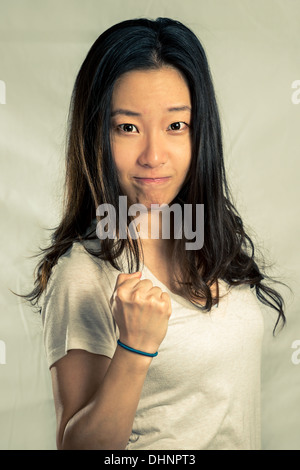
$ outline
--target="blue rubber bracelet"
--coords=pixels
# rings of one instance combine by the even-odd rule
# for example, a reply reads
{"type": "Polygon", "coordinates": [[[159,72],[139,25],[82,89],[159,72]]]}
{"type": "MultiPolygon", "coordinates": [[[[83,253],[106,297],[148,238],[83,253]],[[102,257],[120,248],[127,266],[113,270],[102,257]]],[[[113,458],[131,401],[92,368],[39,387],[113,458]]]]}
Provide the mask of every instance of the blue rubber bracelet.
{"type": "Polygon", "coordinates": [[[149,353],[132,348],[126,345],[119,340],[117,340],[117,344],[127,350],[138,354],[150,357],[156,357],[158,354],[158,352],[153,353],[149,353]]]}

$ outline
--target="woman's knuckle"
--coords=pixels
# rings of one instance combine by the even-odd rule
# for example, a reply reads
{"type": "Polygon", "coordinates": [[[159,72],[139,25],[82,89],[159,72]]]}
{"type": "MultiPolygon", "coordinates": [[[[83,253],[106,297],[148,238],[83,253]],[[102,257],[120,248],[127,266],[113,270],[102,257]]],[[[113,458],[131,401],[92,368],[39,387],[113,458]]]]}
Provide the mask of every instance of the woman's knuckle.
{"type": "Polygon", "coordinates": [[[139,289],[137,289],[133,291],[132,290],[131,297],[132,302],[137,303],[139,303],[141,300],[141,291],[140,293],[139,289]]]}
{"type": "Polygon", "coordinates": [[[119,299],[120,300],[124,300],[125,298],[124,293],[124,289],[121,287],[117,287],[117,289],[115,291],[115,297],[119,299]]]}

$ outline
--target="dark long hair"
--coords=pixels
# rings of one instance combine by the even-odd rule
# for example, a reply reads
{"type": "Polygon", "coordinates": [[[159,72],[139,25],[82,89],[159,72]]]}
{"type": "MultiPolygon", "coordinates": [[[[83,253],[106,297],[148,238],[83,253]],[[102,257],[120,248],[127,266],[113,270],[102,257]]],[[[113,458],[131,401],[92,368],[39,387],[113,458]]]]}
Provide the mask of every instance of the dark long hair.
{"type": "MultiPolygon", "coordinates": [[[[74,241],[82,241],[96,234],[87,232],[96,214],[96,208],[103,203],[108,203],[118,208],[118,198],[121,193],[110,145],[111,98],[116,80],[124,73],[134,70],[158,69],[163,66],[172,66],[182,73],[189,87],[192,105],[192,162],[185,182],[175,200],[180,204],[204,204],[205,209],[204,232],[204,245],[200,251],[186,251],[184,238],[174,241],[172,264],[176,258],[179,263],[183,280],[183,295],[194,302],[196,298],[207,299],[203,310],[210,311],[214,300],[209,287],[220,278],[232,285],[247,284],[255,287],[258,300],[278,311],[274,331],[280,321],[285,322],[282,296],[267,284],[268,278],[262,271],[255,259],[254,245],[244,228],[242,220],[233,204],[226,178],[223,158],[221,125],[211,75],[203,47],[192,31],[181,23],[167,18],[158,18],[157,20],[139,19],[124,21],[112,27],[99,36],[88,53],[77,75],[71,101],[68,126],[66,161],[66,179],[63,216],[59,225],[55,230],[49,247],[42,249],[42,257],[37,267],[35,287],[25,298],[35,305],[45,290],[53,267],[61,256],[71,247],[74,241]]],[[[139,269],[140,251],[139,243],[129,238],[115,241],[108,238],[99,242],[99,250],[91,253],[106,260],[119,270],[118,257],[124,250],[130,254],[130,270],[139,269]]]]}

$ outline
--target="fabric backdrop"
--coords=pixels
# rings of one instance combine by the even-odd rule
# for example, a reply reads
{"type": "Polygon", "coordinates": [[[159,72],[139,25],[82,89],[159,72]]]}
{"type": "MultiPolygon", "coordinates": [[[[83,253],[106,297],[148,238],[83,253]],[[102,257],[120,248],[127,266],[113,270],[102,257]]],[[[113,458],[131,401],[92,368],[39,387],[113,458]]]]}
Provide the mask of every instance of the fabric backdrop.
{"type": "Polygon", "coordinates": [[[264,342],[262,376],[262,449],[300,449],[300,325],[299,266],[300,256],[298,246],[300,231],[298,203],[300,158],[300,0],[294,0],[50,0],[0,0],[0,196],[1,236],[0,351],[0,449],[55,449],[55,418],[50,377],[44,354],[40,317],[8,290],[26,292],[32,287],[35,259],[31,258],[47,240],[60,215],[63,179],[66,120],[71,92],[77,72],[88,50],[99,34],[113,24],[128,18],[167,16],[182,21],[196,33],[205,47],[211,67],[220,108],[224,135],[226,165],[236,204],[253,238],[271,266],[271,273],[290,287],[292,291],[279,287],[286,299],[288,324],[284,331],[272,338],[275,315],[265,309],[266,328],[264,342]]]}

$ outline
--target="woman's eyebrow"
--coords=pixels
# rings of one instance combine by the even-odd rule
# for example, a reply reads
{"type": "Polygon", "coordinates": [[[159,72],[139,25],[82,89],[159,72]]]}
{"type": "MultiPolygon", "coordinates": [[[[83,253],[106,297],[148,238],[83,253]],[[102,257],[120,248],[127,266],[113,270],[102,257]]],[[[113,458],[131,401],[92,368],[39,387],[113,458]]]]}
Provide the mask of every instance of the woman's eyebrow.
{"type": "MultiPolygon", "coordinates": [[[[137,112],[129,110],[130,109],[124,109],[120,108],[120,109],[113,110],[111,113],[111,117],[118,115],[132,116],[139,117],[141,116],[141,114],[137,112]]],[[[168,112],[189,111],[191,112],[191,107],[186,105],[182,106],[176,106],[168,108],[167,109],[168,112]]]]}
{"type": "Polygon", "coordinates": [[[111,117],[113,117],[117,115],[134,116],[141,116],[141,114],[130,110],[124,109],[117,109],[111,112],[111,117]]]}
{"type": "Polygon", "coordinates": [[[191,107],[186,105],[182,106],[175,106],[167,109],[167,111],[171,112],[184,111],[190,111],[191,113],[191,107]]]}

